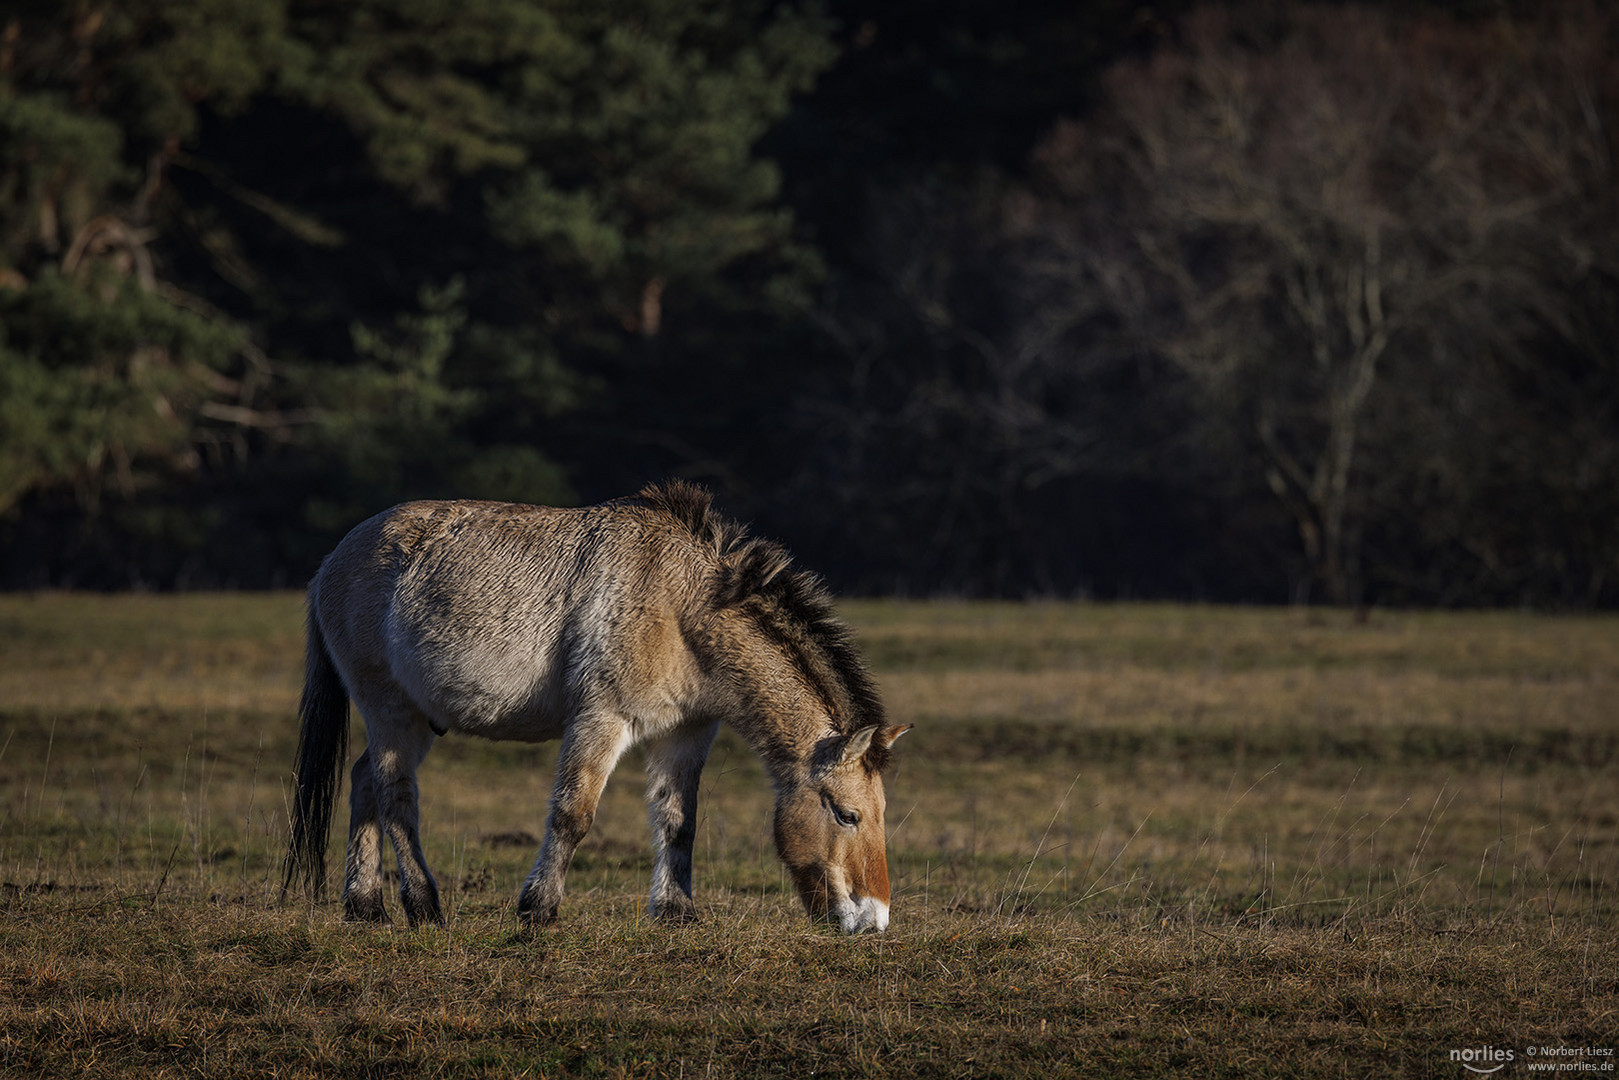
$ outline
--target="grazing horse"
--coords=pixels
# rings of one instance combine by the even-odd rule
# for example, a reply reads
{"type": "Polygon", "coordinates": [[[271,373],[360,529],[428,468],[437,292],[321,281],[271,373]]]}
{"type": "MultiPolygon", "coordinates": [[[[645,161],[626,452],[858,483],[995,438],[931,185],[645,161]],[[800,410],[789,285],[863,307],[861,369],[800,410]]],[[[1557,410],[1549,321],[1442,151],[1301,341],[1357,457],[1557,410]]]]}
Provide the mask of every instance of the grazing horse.
{"type": "Polygon", "coordinates": [[[398,860],[401,903],[410,924],[443,922],[438,890],[419,847],[417,770],[437,737],[454,732],[494,739],[561,742],[545,839],[519,897],[518,918],[526,927],[555,921],[571,857],[589,828],[608,776],[629,746],[644,745],[654,859],[649,911],[665,920],[692,919],[691,870],[700,774],[721,721],[730,723],[762,758],[775,790],[774,841],[809,914],[850,932],[886,929],[889,918],[882,773],[892,742],[910,727],[888,727],[876,688],[818,577],[792,566],[788,552],[715,511],[706,490],[679,482],[646,488],[636,497],[576,510],[472,501],[414,502],[384,512],[356,526],[325,560],[309,588],[306,663],[292,828],[282,895],[300,878],[318,894],[325,880],[325,851],[347,738],[349,700],[362,714],[369,743],[352,768],[343,912],[349,919],[384,921],[382,841],[387,836],[398,860]]]}

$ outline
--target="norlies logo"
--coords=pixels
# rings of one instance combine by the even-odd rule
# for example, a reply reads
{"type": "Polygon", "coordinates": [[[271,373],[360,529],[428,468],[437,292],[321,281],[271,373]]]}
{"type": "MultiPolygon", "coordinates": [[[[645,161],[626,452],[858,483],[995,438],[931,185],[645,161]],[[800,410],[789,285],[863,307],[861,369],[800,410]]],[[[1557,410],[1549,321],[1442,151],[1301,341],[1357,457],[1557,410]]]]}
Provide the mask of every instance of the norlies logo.
{"type": "Polygon", "coordinates": [[[1488,1074],[1498,1072],[1515,1058],[1515,1052],[1510,1049],[1503,1049],[1487,1046],[1482,1048],[1454,1049],[1450,1051],[1450,1061],[1462,1063],[1463,1067],[1475,1073],[1488,1074]]]}

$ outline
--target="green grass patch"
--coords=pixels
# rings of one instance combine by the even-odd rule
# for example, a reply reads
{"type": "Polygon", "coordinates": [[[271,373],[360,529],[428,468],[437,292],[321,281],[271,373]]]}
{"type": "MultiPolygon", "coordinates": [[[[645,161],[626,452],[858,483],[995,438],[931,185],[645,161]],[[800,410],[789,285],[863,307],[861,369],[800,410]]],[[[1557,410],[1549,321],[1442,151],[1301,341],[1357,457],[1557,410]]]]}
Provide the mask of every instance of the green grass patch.
{"type": "Polygon", "coordinates": [[[650,860],[637,755],[621,764],[575,865],[561,925],[537,936],[517,932],[513,905],[542,833],[556,748],[442,739],[422,771],[424,841],[451,916],[446,930],[356,927],[338,921],[336,903],[277,902],[302,650],[299,596],[45,597],[0,598],[0,1075],[553,1076],[1461,1076],[1450,1050],[1484,1046],[1523,1046],[1612,1046],[1619,930],[1619,727],[1619,620],[1502,614],[1333,613],[1147,605],[849,604],[896,720],[919,725],[897,748],[888,791],[895,921],[886,936],[849,940],[809,925],[771,848],[768,784],[748,749],[725,732],[705,773],[696,855],[700,924],[670,929],[644,919],[650,860]]]}

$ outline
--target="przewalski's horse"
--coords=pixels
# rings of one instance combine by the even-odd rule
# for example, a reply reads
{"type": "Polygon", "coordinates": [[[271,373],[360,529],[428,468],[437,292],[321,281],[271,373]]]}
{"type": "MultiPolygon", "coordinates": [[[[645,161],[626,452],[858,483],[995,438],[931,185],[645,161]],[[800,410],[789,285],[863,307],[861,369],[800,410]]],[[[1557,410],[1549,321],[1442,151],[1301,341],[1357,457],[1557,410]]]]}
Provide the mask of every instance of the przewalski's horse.
{"type": "Polygon", "coordinates": [[[816,576],[792,567],[788,553],[713,510],[707,491],[679,482],[645,489],[638,497],[575,510],[468,501],[409,503],[384,512],[354,528],[325,560],[309,589],[307,660],[292,828],[282,893],[301,877],[317,894],[324,883],[326,844],[346,746],[350,698],[364,718],[369,743],[352,768],[344,911],[351,920],[385,920],[381,844],[386,834],[398,860],[401,902],[411,924],[443,921],[438,892],[419,845],[417,770],[437,737],[453,731],[493,739],[562,740],[545,840],[519,897],[518,916],[526,926],[555,920],[570,859],[589,828],[607,778],[629,746],[644,744],[654,856],[650,910],[671,921],[692,918],[691,869],[700,773],[720,722],[729,722],[760,755],[775,787],[775,843],[812,918],[832,920],[846,932],[886,929],[890,891],[885,854],[883,768],[902,727],[888,727],[876,688],[816,576]]]}

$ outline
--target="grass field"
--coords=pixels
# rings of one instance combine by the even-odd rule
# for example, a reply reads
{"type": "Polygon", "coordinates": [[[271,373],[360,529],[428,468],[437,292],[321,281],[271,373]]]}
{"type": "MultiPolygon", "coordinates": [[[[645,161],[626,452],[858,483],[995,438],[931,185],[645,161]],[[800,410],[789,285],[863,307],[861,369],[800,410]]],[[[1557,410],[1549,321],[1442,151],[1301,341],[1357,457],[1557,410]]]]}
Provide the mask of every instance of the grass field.
{"type": "Polygon", "coordinates": [[[643,920],[649,861],[638,758],[623,763],[575,865],[560,926],[530,938],[516,932],[514,898],[541,834],[555,748],[442,740],[423,770],[424,841],[448,903],[447,929],[415,931],[343,925],[333,903],[276,905],[302,653],[299,596],[0,596],[0,1076],[106,1076],[1474,1076],[1462,1062],[1520,1077],[1547,1060],[1612,1075],[1619,1030],[1619,620],[1504,614],[1345,613],[1165,606],[849,603],[895,720],[915,722],[888,780],[894,925],[886,935],[848,939],[809,925],[769,845],[769,795],[758,763],[734,736],[722,735],[705,776],[696,876],[701,923],[672,929],[643,920]]]}

